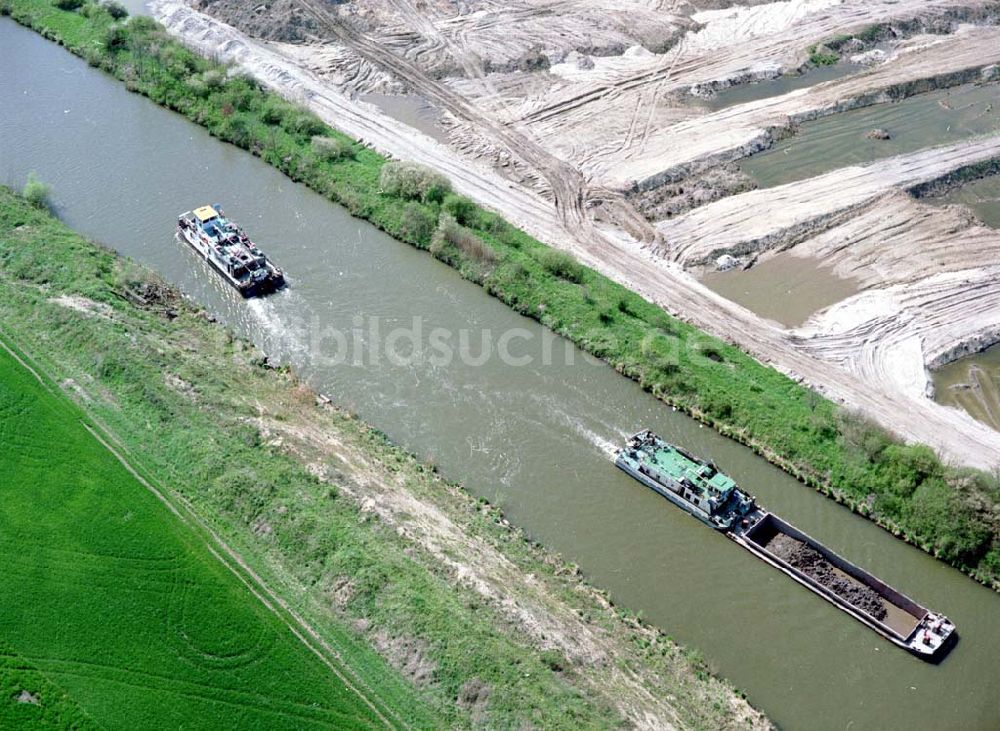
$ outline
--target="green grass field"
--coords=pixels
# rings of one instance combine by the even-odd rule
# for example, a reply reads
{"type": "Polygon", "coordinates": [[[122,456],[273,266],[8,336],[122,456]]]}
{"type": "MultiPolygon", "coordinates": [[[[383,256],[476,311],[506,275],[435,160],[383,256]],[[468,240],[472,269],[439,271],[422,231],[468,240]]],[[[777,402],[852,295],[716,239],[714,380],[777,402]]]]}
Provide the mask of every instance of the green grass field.
{"type": "Polygon", "coordinates": [[[5,349],[0,348],[0,561],[0,729],[31,726],[121,728],[370,728],[384,725],[359,696],[344,684],[208,550],[200,537],[130,473],[85,427],[81,412],[58,391],[42,383],[5,349]]]}

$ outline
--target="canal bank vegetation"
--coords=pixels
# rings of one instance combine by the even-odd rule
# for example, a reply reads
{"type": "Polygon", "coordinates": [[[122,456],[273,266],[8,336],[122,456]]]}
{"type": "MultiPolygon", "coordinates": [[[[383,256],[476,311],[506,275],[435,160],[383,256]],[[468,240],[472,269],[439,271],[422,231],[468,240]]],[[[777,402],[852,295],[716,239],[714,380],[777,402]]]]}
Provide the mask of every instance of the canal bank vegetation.
{"type": "Polygon", "coordinates": [[[330,128],[309,112],[259,87],[253,80],[190,52],[146,17],[116,23],[106,12],[63,12],[44,0],[0,0],[0,9],[124,81],[127,87],[187,116],[218,137],[246,149],[403,241],[429,250],[518,311],[537,320],[601,358],[657,396],[750,447],[795,476],[934,555],[995,588],[1000,587],[1000,490],[998,476],[949,467],[923,446],[905,444],[726,343],[707,336],[561,252],[550,249],[495,215],[451,194],[447,179],[409,163],[391,162],[330,128]],[[315,137],[329,138],[351,154],[319,154],[315,137]]]}
{"type": "MultiPolygon", "coordinates": [[[[356,686],[368,689],[388,718],[399,717],[415,728],[612,728],[657,719],[657,726],[708,728],[766,727],[768,722],[701,662],[658,631],[612,605],[604,594],[586,585],[575,568],[526,539],[486,502],[476,499],[388,441],[384,436],[315,394],[288,369],[273,367],[255,347],[237,338],[152,273],[82,238],[13,192],[0,187],[0,337],[16,345],[57,390],[71,397],[143,477],[199,515],[334,651],[356,686]]],[[[197,602],[187,603],[186,617],[196,616],[197,602]]]]}
{"type": "Polygon", "coordinates": [[[36,173],[32,171],[29,175],[26,183],[22,192],[24,197],[29,203],[37,208],[47,208],[49,205],[49,198],[51,191],[51,187],[39,179],[36,173]]]}

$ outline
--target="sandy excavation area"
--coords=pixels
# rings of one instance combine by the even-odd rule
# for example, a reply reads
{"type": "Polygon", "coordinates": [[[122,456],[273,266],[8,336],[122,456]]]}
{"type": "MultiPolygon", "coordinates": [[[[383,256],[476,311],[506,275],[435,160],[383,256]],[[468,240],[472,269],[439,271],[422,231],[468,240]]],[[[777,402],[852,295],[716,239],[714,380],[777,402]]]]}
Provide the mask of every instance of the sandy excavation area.
{"type": "Polygon", "coordinates": [[[961,84],[996,84],[1000,74],[1000,3],[995,0],[797,0],[735,3],[724,0],[371,0],[276,0],[262,5],[234,0],[153,0],[154,14],[174,33],[196,46],[240,65],[291,98],[306,102],[330,123],[387,154],[433,165],[451,177],[457,189],[676,314],[883,424],[902,437],[930,444],[951,461],[987,468],[1000,465],[1000,434],[961,411],[932,402],[927,369],[1000,341],[1000,285],[996,285],[1000,234],[981,225],[967,209],[929,207],[917,197],[999,170],[1000,134],[986,134],[761,190],[733,165],[811,120],[961,84]],[[814,259],[859,282],[861,290],[791,328],[766,319],[706,288],[698,278],[726,253],[741,266],[750,266],[780,251],[814,259]],[[390,116],[361,96],[373,93],[415,97],[435,110],[441,140],[390,116]],[[807,68],[812,50],[826,56],[832,47],[845,64],[821,81],[769,94],[769,81],[807,68]],[[705,101],[715,93],[757,81],[758,97],[720,108],[705,101]]]}

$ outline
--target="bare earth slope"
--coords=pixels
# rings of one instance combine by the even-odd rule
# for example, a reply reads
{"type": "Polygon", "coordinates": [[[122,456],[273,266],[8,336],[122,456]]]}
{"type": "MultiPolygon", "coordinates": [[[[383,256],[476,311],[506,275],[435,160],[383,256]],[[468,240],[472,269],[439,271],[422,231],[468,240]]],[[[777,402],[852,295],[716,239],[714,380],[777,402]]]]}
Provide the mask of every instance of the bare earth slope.
{"type": "MultiPolygon", "coordinates": [[[[961,25],[994,20],[1000,4],[984,0],[870,1],[801,0],[712,9],[722,3],[625,2],[607,23],[596,10],[610,5],[599,0],[542,3],[358,2],[337,5],[311,0],[281,4],[298,25],[308,24],[310,32],[281,36],[298,44],[260,42],[178,0],[155,0],[154,13],[173,32],[194,45],[242,65],[285,94],[309,103],[325,120],[386,153],[436,166],[451,177],[459,191],[498,211],[543,241],[567,251],[678,315],[873,418],[905,438],[930,444],[949,459],[988,469],[1000,463],[1000,435],[956,410],[936,405],[914,386],[923,367],[946,351],[958,353],[967,346],[968,328],[940,328],[926,348],[918,330],[905,330],[906,351],[878,346],[883,330],[839,336],[839,344],[820,347],[802,332],[788,331],[707,290],[679,264],[657,254],[681,228],[651,226],[622,195],[635,179],[651,181],[682,168],[696,169],[768,145],[768,128],[854,106],[992,74],[1000,46],[994,28],[961,25]],[[890,20],[900,29],[883,67],[765,103],[755,102],[712,114],[689,103],[688,93],[799,67],[808,47],[843,31],[890,20]],[[453,143],[445,146],[356,99],[355,93],[374,88],[404,90],[420,95],[442,112],[453,143]],[[494,56],[498,36],[510,39],[512,52],[494,56]],[[852,356],[864,343],[872,354],[863,366],[852,356]],[[581,41],[581,22],[595,40],[589,47],[581,41]],[[566,22],[575,22],[578,32],[566,41],[566,22]],[[640,37],[639,28],[655,28],[656,39],[640,37]],[[636,23],[620,23],[621,12],[631,13],[636,23]],[[534,49],[526,56],[516,49],[526,45],[534,49]],[[927,29],[943,35],[920,36],[927,29]]],[[[824,206],[843,215],[790,221],[799,241],[845,220],[871,199],[912,182],[903,174],[882,179],[872,189],[833,185],[824,206]]],[[[763,226],[784,206],[740,213],[739,206],[760,204],[752,192],[716,203],[751,228],[763,226]]],[[[984,159],[995,153],[995,141],[972,140],[953,146],[952,159],[984,159]]],[[[257,30],[229,0],[202,3],[209,11],[257,30]]],[[[683,248],[702,237],[695,210],[678,242],[683,248]]],[[[912,159],[944,171],[951,165],[935,151],[916,153],[912,159]]],[[[940,298],[929,297],[921,307],[943,324],[949,319],[940,298]]],[[[981,288],[974,290],[988,313],[997,293],[981,288]]]]}

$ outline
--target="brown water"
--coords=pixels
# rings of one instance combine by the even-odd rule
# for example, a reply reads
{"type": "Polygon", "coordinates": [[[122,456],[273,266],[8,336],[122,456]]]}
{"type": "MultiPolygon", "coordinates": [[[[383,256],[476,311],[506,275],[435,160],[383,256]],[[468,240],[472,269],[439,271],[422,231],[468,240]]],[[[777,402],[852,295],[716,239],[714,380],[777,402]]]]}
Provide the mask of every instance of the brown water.
{"type": "Polygon", "coordinates": [[[917,95],[899,102],[875,105],[833,115],[802,124],[797,134],[777,143],[768,150],[743,160],[740,166],[764,188],[804,179],[846,166],[862,164],[928,147],[952,143],[976,135],[1000,131],[1000,83],[983,85],[969,85],[917,95]],[[870,140],[865,135],[874,128],[886,129],[892,137],[888,140],[870,140]]]}
{"type": "MultiPolygon", "coordinates": [[[[1000,597],[801,485],[747,450],[667,408],[611,369],[571,350],[576,362],[514,366],[490,357],[482,364],[324,363],[324,327],[352,328],[356,317],[379,316],[383,324],[410,324],[416,314],[426,328],[468,329],[474,344],[486,329],[495,334],[521,327],[534,340],[517,342],[515,351],[542,342],[543,331],[426,254],[393,240],[243,152],[208,136],[203,130],[133,94],[57,46],[0,18],[0,181],[20,184],[31,169],[53,185],[56,210],[69,225],[152,267],[279,360],[293,364],[318,388],[466,484],[472,492],[494,499],[535,538],[579,564],[595,584],[702,654],[776,721],[789,729],[997,728],[1000,690],[1000,597]],[[926,605],[945,611],[956,621],[964,639],[939,667],[918,661],[614,468],[609,454],[625,435],[645,426],[715,461],[778,514],[926,605]],[[242,301],[173,238],[176,214],[206,201],[221,201],[289,275],[289,290],[264,300],[242,301]]],[[[564,356],[564,341],[554,341],[553,352],[564,356]]]]}
{"type": "Polygon", "coordinates": [[[391,95],[376,93],[371,93],[358,96],[361,101],[373,104],[389,116],[413,128],[421,131],[444,144],[448,144],[448,134],[440,124],[441,114],[440,110],[422,97],[414,95],[391,95]]]}
{"type": "Polygon", "coordinates": [[[962,409],[978,420],[1000,431],[1000,346],[994,346],[982,352],[945,365],[932,374],[935,393],[933,398],[940,403],[962,409]]]}
{"type": "Polygon", "coordinates": [[[963,204],[969,207],[984,224],[993,228],[1000,228],[1000,174],[975,181],[954,189],[944,196],[927,198],[923,201],[936,205],[955,204],[963,204]]]}
{"type": "Polygon", "coordinates": [[[709,271],[701,277],[701,281],[717,293],[740,304],[763,317],[774,320],[789,328],[801,325],[809,316],[858,292],[857,280],[841,278],[816,259],[796,256],[784,251],[747,270],[709,271]]]}

